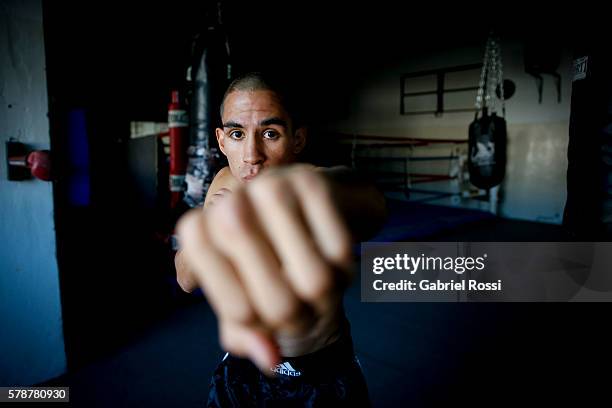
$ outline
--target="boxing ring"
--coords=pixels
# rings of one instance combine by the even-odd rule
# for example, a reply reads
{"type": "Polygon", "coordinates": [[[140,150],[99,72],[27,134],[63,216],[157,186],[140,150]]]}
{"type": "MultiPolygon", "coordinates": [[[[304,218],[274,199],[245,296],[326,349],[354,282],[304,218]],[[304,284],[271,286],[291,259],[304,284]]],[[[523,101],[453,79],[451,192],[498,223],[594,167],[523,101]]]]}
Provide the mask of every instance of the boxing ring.
{"type": "Polygon", "coordinates": [[[467,168],[467,139],[433,139],[362,135],[337,134],[338,139],[350,152],[350,161],[351,167],[371,177],[387,197],[388,218],[386,224],[371,241],[380,242],[393,242],[419,239],[449,231],[466,224],[496,218],[497,210],[497,187],[488,191],[477,188],[470,184],[467,168]]]}

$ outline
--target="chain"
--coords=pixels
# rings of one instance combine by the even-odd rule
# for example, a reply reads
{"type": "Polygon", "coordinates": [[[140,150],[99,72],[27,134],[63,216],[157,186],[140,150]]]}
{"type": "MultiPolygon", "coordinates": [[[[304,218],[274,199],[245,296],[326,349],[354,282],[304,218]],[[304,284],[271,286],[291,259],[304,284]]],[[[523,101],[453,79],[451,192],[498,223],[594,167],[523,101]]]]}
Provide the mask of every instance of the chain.
{"type": "Polygon", "coordinates": [[[503,115],[505,116],[505,105],[503,85],[503,68],[501,60],[501,53],[498,39],[490,35],[486,42],[485,53],[479,83],[475,106],[477,111],[487,108],[492,112],[497,110],[497,102],[495,96],[495,92],[498,87],[500,88],[500,98],[503,115]]]}
{"type": "Polygon", "coordinates": [[[487,40],[487,44],[485,48],[485,54],[479,82],[478,93],[477,92],[476,102],[475,106],[477,111],[479,111],[483,108],[484,89],[486,82],[486,78],[488,69],[489,59],[489,45],[487,40]]]}
{"type": "Polygon", "coordinates": [[[497,47],[498,51],[498,57],[497,86],[499,86],[500,92],[500,97],[502,113],[503,117],[507,116],[506,115],[505,110],[504,83],[503,76],[503,68],[501,54],[501,47],[499,42],[497,47]]]}
{"type": "Polygon", "coordinates": [[[497,69],[497,49],[494,40],[490,37],[489,43],[491,50],[489,56],[491,60],[489,70],[487,77],[487,90],[485,99],[486,105],[491,113],[495,108],[495,87],[497,79],[496,75],[497,69]]]}

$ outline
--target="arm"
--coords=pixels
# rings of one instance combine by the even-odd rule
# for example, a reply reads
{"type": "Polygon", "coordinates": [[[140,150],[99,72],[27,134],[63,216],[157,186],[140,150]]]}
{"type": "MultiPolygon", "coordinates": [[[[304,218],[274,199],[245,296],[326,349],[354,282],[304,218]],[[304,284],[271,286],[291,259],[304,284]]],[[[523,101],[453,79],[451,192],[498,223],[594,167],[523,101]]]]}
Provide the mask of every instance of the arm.
{"type": "MultiPolygon", "coordinates": [[[[238,182],[231,174],[227,166],[218,172],[210,186],[206,196],[202,211],[206,211],[208,208],[228,194],[237,187],[238,182]]],[[[199,286],[194,276],[184,258],[183,250],[179,249],[175,256],[175,267],[177,275],[177,281],[182,290],[188,293],[192,292],[199,286]]]]}
{"type": "MultiPolygon", "coordinates": [[[[182,217],[177,227],[186,259],[203,290],[218,319],[220,340],[223,348],[234,355],[250,358],[265,374],[284,355],[277,342],[279,336],[300,336],[311,332],[318,321],[337,313],[344,290],[353,273],[351,243],[363,238],[381,224],[385,214],[384,198],[374,187],[349,170],[340,168],[314,170],[312,166],[292,165],[267,170],[251,182],[236,189],[225,198],[205,211],[191,211],[182,217]]],[[[302,350],[306,353],[316,350],[302,350]]]]}

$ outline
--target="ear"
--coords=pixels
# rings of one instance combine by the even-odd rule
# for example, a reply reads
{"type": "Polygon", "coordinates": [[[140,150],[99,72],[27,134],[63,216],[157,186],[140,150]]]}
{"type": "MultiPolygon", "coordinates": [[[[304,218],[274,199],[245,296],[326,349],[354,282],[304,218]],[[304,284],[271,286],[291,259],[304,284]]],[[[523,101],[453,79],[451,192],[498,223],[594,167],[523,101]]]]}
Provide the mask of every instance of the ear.
{"type": "Polygon", "coordinates": [[[306,143],[307,135],[307,128],[303,127],[300,127],[295,131],[294,136],[294,146],[293,153],[297,155],[298,154],[304,149],[306,143]]]}
{"type": "Polygon", "coordinates": [[[223,129],[220,128],[216,128],[215,131],[216,138],[220,149],[225,156],[227,156],[225,150],[224,141],[225,135],[223,129]]]}

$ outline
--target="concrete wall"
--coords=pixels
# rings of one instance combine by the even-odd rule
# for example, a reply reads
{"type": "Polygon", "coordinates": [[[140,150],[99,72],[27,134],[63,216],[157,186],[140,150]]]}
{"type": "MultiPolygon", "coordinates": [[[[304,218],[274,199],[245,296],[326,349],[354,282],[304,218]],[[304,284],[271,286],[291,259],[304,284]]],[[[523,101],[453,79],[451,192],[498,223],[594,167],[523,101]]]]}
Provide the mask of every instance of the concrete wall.
{"type": "MultiPolygon", "coordinates": [[[[562,77],[562,102],[558,104],[556,89],[552,77],[545,75],[543,101],[539,105],[535,79],[524,72],[523,47],[519,42],[502,42],[502,53],[504,68],[504,77],[516,82],[517,92],[506,104],[509,141],[507,175],[500,189],[500,200],[499,214],[503,217],[555,223],[561,223],[566,194],[565,176],[567,167],[567,150],[571,87],[570,69],[571,55],[565,51],[559,72],[562,77]]],[[[399,114],[399,80],[401,74],[425,70],[482,62],[484,47],[470,47],[414,56],[365,75],[361,82],[353,85],[354,92],[348,115],[345,119],[328,124],[329,130],[357,134],[422,138],[466,139],[468,126],[473,119],[473,113],[446,113],[440,117],[429,115],[408,116],[399,114]]],[[[476,86],[479,75],[478,71],[448,75],[446,88],[476,86]]],[[[475,91],[459,94],[447,94],[444,99],[448,108],[472,107],[475,99],[475,91]]],[[[435,80],[434,77],[418,81],[412,80],[407,83],[410,92],[435,89],[435,80]]],[[[424,110],[435,106],[435,96],[408,100],[410,110],[424,110]]],[[[418,186],[452,190],[460,187],[449,182],[418,186]]],[[[474,207],[474,202],[451,203],[447,198],[432,203],[474,207]]],[[[424,172],[441,170],[421,166],[415,170],[424,172]]],[[[417,154],[432,154],[430,150],[423,149],[413,152],[417,154]]]]}
{"type": "Polygon", "coordinates": [[[0,358],[0,386],[35,384],[65,372],[66,366],[63,336],[53,211],[52,183],[36,180],[15,182],[7,180],[5,142],[12,137],[37,149],[48,149],[50,145],[42,18],[41,0],[9,0],[0,2],[0,220],[0,358]]]}

